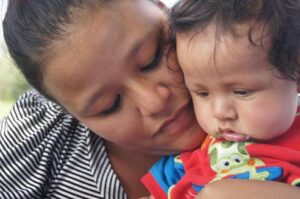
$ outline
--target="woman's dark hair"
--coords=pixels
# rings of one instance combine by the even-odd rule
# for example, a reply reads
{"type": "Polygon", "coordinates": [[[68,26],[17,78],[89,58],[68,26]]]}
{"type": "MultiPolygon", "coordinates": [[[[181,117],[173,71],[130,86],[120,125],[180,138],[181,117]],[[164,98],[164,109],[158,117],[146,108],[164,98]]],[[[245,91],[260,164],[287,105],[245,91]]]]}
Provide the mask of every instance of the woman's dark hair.
{"type": "Polygon", "coordinates": [[[78,10],[87,8],[88,7],[92,9],[108,1],[109,0],[9,0],[7,11],[3,23],[3,27],[4,37],[10,54],[18,67],[24,75],[28,82],[40,92],[48,97],[53,99],[46,90],[43,85],[43,64],[51,52],[53,41],[62,40],[70,33],[67,30],[70,24],[75,22],[74,16],[78,10]]]}
{"type": "MultiPolygon", "coordinates": [[[[300,67],[300,0],[182,0],[175,5],[172,10],[170,16],[171,25],[175,33],[182,33],[192,31],[200,32],[202,30],[211,23],[215,24],[217,28],[216,33],[217,37],[222,32],[228,32],[235,35],[234,27],[235,25],[249,22],[253,20],[264,25],[270,37],[271,45],[268,52],[268,56],[270,63],[276,67],[283,77],[291,80],[298,81],[299,77],[300,67]]],[[[249,40],[253,45],[258,45],[253,42],[251,36],[252,29],[250,29],[248,34],[249,40]]]]}

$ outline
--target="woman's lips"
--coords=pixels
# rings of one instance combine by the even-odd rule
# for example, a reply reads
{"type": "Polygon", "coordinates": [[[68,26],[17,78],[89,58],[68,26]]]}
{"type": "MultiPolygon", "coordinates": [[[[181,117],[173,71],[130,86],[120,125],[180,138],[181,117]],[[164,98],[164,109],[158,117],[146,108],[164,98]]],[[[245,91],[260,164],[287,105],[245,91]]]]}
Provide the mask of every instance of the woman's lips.
{"type": "Polygon", "coordinates": [[[226,129],[224,130],[220,130],[220,132],[223,138],[229,141],[238,142],[242,142],[247,140],[251,137],[250,136],[242,134],[237,133],[231,130],[226,129]]]}
{"type": "Polygon", "coordinates": [[[193,114],[192,109],[193,111],[191,103],[189,103],[178,110],[172,118],[168,120],[161,126],[157,132],[158,132],[158,134],[162,133],[172,134],[176,134],[180,132],[185,131],[183,130],[189,127],[187,126],[191,126],[195,119],[194,112],[193,114]]]}

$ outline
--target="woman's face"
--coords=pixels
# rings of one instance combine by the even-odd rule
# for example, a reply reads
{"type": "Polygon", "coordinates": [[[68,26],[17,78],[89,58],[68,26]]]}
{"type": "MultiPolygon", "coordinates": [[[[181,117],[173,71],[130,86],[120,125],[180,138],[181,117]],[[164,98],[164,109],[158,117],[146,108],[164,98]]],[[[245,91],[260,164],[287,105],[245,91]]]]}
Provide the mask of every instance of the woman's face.
{"type": "Polygon", "coordinates": [[[98,12],[82,14],[70,30],[69,38],[64,41],[55,43],[55,53],[49,58],[44,71],[44,84],[50,94],[56,98],[67,110],[98,135],[122,147],[152,154],[168,154],[195,148],[200,144],[205,134],[200,129],[195,119],[189,94],[183,84],[177,80],[181,78],[181,72],[168,69],[167,63],[178,63],[171,58],[175,56],[168,49],[166,42],[166,15],[161,9],[150,1],[130,0],[121,0],[110,10],[102,10],[98,12]]]}

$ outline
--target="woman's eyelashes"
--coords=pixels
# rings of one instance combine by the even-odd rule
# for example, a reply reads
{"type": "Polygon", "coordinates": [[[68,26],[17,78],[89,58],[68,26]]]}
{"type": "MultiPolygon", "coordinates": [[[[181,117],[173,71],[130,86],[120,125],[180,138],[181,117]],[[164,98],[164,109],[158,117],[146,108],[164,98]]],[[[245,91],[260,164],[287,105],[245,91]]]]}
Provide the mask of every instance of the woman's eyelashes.
{"type": "Polygon", "coordinates": [[[100,115],[103,116],[107,116],[115,112],[119,109],[121,102],[121,95],[119,94],[115,100],[112,106],[105,110],[100,112],[100,115]]]}
{"type": "MultiPolygon", "coordinates": [[[[153,69],[160,64],[161,61],[163,57],[164,46],[164,40],[162,34],[160,33],[157,40],[157,45],[156,50],[153,56],[153,57],[149,63],[142,67],[141,66],[141,71],[143,72],[147,72],[153,69]]],[[[122,98],[120,94],[118,94],[112,106],[105,110],[100,112],[100,115],[103,116],[108,116],[116,112],[120,107],[122,100],[122,98]]]]}
{"type": "Polygon", "coordinates": [[[150,63],[146,64],[146,65],[141,67],[141,71],[143,72],[147,72],[153,69],[160,64],[161,61],[163,56],[163,48],[164,44],[163,39],[161,35],[159,35],[159,37],[156,50],[155,54],[154,54],[152,59],[151,59],[150,63]]]}

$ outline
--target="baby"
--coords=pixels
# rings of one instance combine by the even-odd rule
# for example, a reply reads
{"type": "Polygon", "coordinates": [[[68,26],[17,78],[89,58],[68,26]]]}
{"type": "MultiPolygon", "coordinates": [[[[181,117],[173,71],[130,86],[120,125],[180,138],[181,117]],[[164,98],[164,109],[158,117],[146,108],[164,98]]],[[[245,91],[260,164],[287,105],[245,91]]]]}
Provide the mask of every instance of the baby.
{"type": "Polygon", "coordinates": [[[300,121],[298,103],[300,56],[300,0],[269,1],[265,0],[228,0],[224,1],[216,0],[207,1],[201,0],[182,0],[172,9],[171,20],[176,37],[178,61],[184,74],[185,83],[191,94],[197,119],[200,125],[209,135],[205,143],[199,149],[174,156],[165,157],[158,162],[142,180],[155,198],[194,198],[205,185],[220,179],[231,178],[265,180],[274,180],[300,186],[300,121]]]}

